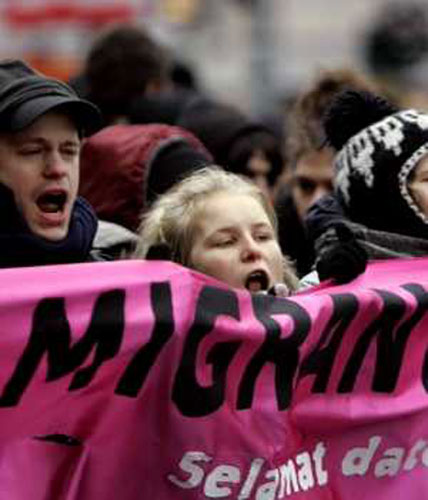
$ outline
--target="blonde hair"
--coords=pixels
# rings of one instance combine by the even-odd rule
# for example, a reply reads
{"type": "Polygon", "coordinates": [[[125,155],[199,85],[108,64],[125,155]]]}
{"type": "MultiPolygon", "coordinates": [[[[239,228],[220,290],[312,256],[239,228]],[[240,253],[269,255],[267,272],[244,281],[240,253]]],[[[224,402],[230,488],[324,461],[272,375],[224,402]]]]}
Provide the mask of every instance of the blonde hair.
{"type": "MultiPolygon", "coordinates": [[[[190,256],[193,240],[195,217],[203,202],[210,195],[220,192],[226,192],[237,195],[249,195],[258,201],[265,211],[276,233],[277,233],[277,221],[274,209],[270,202],[255,184],[241,176],[226,171],[220,167],[213,165],[202,169],[185,178],[159,197],[149,210],[144,214],[138,231],[139,239],[133,257],[138,258],[145,258],[150,248],[156,245],[167,245],[171,252],[172,260],[187,267],[191,267],[190,256]]],[[[297,290],[298,280],[288,259],[284,257],[284,281],[291,290],[297,290]]]]}

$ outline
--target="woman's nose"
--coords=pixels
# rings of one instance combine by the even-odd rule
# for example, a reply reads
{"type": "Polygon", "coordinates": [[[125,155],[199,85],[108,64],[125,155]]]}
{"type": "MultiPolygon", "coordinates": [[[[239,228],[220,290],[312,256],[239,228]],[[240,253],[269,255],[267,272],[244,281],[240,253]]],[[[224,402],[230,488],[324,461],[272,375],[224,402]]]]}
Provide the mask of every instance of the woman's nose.
{"type": "Polygon", "coordinates": [[[260,258],[262,254],[259,243],[251,237],[246,237],[243,241],[241,255],[242,261],[251,261],[256,260],[260,258]]]}

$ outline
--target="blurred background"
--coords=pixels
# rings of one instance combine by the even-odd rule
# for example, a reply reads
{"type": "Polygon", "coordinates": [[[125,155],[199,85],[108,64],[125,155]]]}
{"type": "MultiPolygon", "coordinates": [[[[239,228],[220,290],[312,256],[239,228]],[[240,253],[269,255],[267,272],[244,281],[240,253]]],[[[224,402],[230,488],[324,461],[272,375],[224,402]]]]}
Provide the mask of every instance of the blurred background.
{"type": "Polygon", "coordinates": [[[0,0],[0,57],[22,57],[45,73],[67,80],[78,74],[88,49],[99,30],[114,22],[128,22],[145,26],[160,42],[168,47],[183,65],[184,78],[192,79],[192,84],[220,99],[232,102],[251,114],[262,115],[283,106],[313,78],[314,73],[321,69],[347,67],[375,77],[386,83],[392,91],[400,92],[411,104],[426,108],[428,84],[428,41],[427,2],[380,0],[360,0],[353,2],[337,0],[0,0]]]}

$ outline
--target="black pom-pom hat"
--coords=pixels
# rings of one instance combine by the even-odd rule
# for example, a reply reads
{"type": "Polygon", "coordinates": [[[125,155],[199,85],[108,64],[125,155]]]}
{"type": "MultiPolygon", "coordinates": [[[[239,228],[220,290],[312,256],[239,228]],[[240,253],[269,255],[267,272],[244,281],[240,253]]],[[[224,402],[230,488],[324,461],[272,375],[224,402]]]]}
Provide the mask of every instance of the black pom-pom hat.
{"type": "Polygon", "coordinates": [[[414,200],[409,189],[409,181],[419,161],[428,154],[428,114],[411,109],[399,111],[385,100],[368,92],[346,91],[336,98],[325,118],[325,128],[328,141],[338,150],[335,161],[335,190],[350,219],[375,229],[418,237],[428,238],[428,219],[414,200]]]}

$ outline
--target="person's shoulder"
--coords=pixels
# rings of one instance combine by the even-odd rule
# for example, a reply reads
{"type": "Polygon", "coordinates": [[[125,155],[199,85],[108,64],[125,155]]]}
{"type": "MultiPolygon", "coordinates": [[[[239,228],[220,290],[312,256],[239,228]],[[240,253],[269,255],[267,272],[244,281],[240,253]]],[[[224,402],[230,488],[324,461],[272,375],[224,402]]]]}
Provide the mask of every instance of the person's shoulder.
{"type": "Polygon", "coordinates": [[[90,260],[94,261],[113,260],[119,259],[126,255],[129,255],[133,250],[138,240],[138,236],[128,229],[118,224],[103,220],[99,220],[97,232],[94,240],[93,247],[90,253],[90,260]]]}

